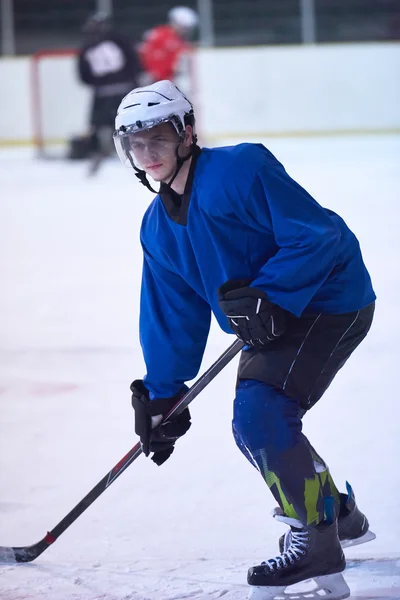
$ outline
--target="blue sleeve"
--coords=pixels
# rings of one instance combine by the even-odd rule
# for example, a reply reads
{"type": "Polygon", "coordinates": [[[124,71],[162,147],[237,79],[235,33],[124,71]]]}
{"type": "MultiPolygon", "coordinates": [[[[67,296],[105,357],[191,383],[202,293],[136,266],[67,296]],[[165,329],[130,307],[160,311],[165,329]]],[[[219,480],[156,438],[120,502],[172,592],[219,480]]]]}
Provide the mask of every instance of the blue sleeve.
{"type": "Polygon", "coordinates": [[[288,175],[283,167],[279,163],[262,168],[255,179],[249,198],[250,209],[261,226],[274,236],[278,251],[260,269],[256,278],[251,285],[265,290],[270,300],[296,315],[300,316],[317,291],[323,284],[335,266],[341,235],[340,230],[323,207],[318,204],[307,192],[288,175]]]}
{"type": "Polygon", "coordinates": [[[144,260],[142,278],[140,315],[140,339],[147,372],[143,382],[154,397],[170,397],[176,394],[185,382],[193,379],[199,371],[209,332],[211,319],[211,311],[209,305],[177,274],[161,265],[144,250],[144,260]]]}

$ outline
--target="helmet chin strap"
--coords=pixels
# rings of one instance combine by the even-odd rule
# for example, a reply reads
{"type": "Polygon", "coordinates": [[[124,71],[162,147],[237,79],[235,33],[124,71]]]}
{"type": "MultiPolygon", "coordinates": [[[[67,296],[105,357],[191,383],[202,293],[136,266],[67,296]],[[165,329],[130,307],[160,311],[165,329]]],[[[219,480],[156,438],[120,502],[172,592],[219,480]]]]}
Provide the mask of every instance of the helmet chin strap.
{"type": "MultiPolygon", "coordinates": [[[[165,184],[170,189],[172,185],[183,165],[193,154],[193,150],[196,145],[197,139],[195,136],[191,145],[189,153],[184,157],[179,156],[178,150],[179,146],[177,146],[176,151],[177,166],[175,171],[170,181],[165,184]]],[[[148,188],[152,192],[158,194],[159,191],[154,190],[147,178],[147,175],[145,171],[136,167],[132,158],[129,152],[127,155],[132,167],[135,171],[135,175],[144,186],[148,188]]]]}
{"type": "Polygon", "coordinates": [[[152,188],[151,184],[150,183],[147,178],[146,172],[145,171],[138,168],[135,164],[129,152],[128,151],[127,156],[131,164],[131,165],[135,172],[135,176],[139,179],[140,182],[152,192],[157,194],[158,192],[152,188]]]}
{"type": "Polygon", "coordinates": [[[178,150],[178,146],[176,149],[177,166],[175,172],[170,181],[166,183],[166,186],[171,189],[172,184],[176,178],[184,163],[192,156],[194,147],[196,142],[194,141],[191,146],[190,149],[189,153],[184,157],[179,156],[178,150]]]}

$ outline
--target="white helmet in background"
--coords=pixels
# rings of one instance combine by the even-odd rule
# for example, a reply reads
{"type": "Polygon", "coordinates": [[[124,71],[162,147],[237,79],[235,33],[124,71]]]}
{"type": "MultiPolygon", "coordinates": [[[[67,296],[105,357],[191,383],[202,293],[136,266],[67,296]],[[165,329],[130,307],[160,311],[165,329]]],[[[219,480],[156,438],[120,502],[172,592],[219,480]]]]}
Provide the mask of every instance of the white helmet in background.
{"type": "Polygon", "coordinates": [[[192,9],[188,7],[184,6],[178,6],[171,9],[168,13],[168,19],[170,24],[178,27],[184,29],[194,29],[198,24],[199,19],[197,13],[192,9]]]}

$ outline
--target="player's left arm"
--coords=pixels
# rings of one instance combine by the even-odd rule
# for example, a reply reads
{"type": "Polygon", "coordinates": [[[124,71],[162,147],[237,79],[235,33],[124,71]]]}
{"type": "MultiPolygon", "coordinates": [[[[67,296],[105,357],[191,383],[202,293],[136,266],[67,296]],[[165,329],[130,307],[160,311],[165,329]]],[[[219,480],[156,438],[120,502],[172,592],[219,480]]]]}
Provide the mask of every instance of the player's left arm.
{"type": "Polygon", "coordinates": [[[276,254],[265,263],[252,283],[252,287],[259,287],[266,292],[270,301],[299,316],[325,281],[335,266],[341,237],[340,230],[323,207],[318,204],[309,193],[290,177],[278,162],[275,166],[264,167],[260,170],[253,184],[249,200],[249,204],[259,222],[272,234],[279,249],[276,254]]]}
{"type": "Polygon", "coordinates": [[[263,265],[254,279],[226,281],[218,290],[219,304],[228,319],[231,329],[247,344],[260,348],[281,336],[286,331],[287,311],[299,317],[317,291],[323,284],[335,266],[341,234],[338,228],[323,208],[298,184],[290,177],[278,162],[274,161],[258,171],[247,199],[235,212],[248,223],[249,219],[268,236],[273,235],[278,249],[274,256],[263,265]]]}

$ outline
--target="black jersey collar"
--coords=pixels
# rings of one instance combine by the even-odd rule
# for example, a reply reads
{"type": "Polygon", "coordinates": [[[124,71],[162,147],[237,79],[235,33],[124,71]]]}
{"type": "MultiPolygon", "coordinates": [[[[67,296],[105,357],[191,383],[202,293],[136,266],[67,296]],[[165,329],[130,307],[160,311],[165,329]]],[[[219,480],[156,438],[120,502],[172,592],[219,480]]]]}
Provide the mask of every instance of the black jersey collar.
{"type": "Polygon", "coordinates": [[[201,153],[201,149],[199,146],[195,145],[192,152],[192,159],[183,195],[179,194],[170,188],[168,184],[162,183],[160,187],[159,195],[162,201],[169,218],[178,224],[185,226],[187,225],[187,218],[193,182],[197,161],[201,153]]]}

